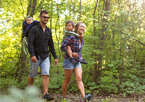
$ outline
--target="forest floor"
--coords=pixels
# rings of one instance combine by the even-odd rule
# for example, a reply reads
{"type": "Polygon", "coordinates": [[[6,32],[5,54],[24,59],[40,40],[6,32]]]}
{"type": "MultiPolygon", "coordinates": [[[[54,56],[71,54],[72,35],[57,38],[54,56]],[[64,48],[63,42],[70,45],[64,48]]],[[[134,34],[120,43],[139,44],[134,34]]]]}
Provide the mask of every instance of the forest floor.
{"type": "MultiPolygon", "coordinates": [[[[131,95],[123,97],[123,95],[119,94],[121,95],[107,94],[109,95],[104,94],[100,94],[92,93],[91,92],[92,98],[89,102],[145,102],[145,94],[137,95],[133,94],[135,95],[131,95]]],[[[42,94],[38,94],[40,95],[38,97],[42,99],[42,100],[42,102],[60,102],[60,101],[62,94],[56,93],[54,93],[50,92],[50,96],[51,94],[54,98],[55,99],[50,101],[46,101],[43,99],[42,98],[42,94]]],[[[74,94],[69,93],[68,95],[67,93],[67,97],[72,101],[70,102],[81,102],[81,95],[77,93],[72,93],[74,94]]],[[[9,94],[9,93],[0,91],[0,97],[1,95],[5,95],[9,94]]],[[[25,102],[24,100],[23,102],[25,102]]]]}
{"type": "MultiPolygon", "coordinates": [[[[113,95],[106,96],[100,95],[96,96],[95,94],[92,94],[92,99],[88,102],[145,102],[145,95],[137,96],[129,96],[125,97],[113,95]]],[[[67,96],[71,101],[72,102],[81,102],[81,98],[80,95],[76,94],[67,94],[67,96]]],[[[54,96],[54,100],[49,101],[47,102],[61,102],[60,101],[62,95],[60,94],[52,94],[50,95],[54,96]]],[[[44,101],[45,102],[46,102],[48,101],[44,101]]]]}

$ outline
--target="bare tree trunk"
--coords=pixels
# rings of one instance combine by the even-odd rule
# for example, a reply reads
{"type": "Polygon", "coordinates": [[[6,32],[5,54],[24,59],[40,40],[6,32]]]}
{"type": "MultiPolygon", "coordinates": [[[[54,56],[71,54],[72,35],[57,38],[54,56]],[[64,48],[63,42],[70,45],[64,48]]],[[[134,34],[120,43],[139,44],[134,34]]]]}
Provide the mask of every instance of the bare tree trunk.
{"type": "MultiPolygon", "coordinates": [[[[19,84],[22,80],[23,75],[26,74],[27,71],[25,70],[27,69],[26,66],[27,55],[25,55],[23,48],[22,46],[20,57],[19,61],[20,63],[20,67],[18,71],[18,82],[19,84]]],[[[34,9],[28,8],[27,14],[29,14],[30,10],[31,9],[31,13],[33,14],[30,14],[33,18],[35,7],[36,9],[37,0],[33,0],[33,8],[34,9]],[[34,5],[35,5],[35,6],[34,7],[34,5]]],[[[28,7],[31,6],[31,0],[30,1],[28,5],[28,7]]],[[[23,46],[23,42],[22,43],[21,41],[22,45],[23,46]]]]}
{"type": "MultiPolygon", "coordinates": [[[[93,20],[94,18],[93,22],[94,28],[94,36],[96,36],[96,25],[95,27],[96,21],[95,22],[96,15],[95,17],[97,7],[98,5],[98,0],[96,2],[96,3],[93,15],[93,20]]],[[[94,66],[93,81],[96,82],[96,78],[98,73],[97,72],[97,63],[95,63],[94,66]]],[[[98,49],[96,47],[96,41],[94,39],[94,50],[98,49]]],[[[97,62],[97,58],[95,58],[95,62],[97,62]]],[[[92,54],[96,56],[98,55],[94,54],[92,54]]]]}
{"type": "Polygon", "coordinates": [[[29,3],[27,9],[27,17],[30,13],[30,12],[31,8],[30,10],[32,3],[31,5],[32,1],[33,0],[29,0],[29,3]]]}
{"type": "Polygon", "coordinates": [[[22,1],[20,0],[20,3],[22,7],[23,12],[23,16],[25,20],[24,12],[24,9],[22,3],[22,1]]]}
{"type": "Polygon", "coordinates": [[[37,0],[33,0],[33,3],[30,15],[32,18],[35,13],[35,9],[37,4],[37,0]]]}
{"type": "MultiPolygon", "coordinates": [[[[105,21],[107,23],[108,22],[107,18],[109,14],[110,8],[110,0],[104,0],[104,8],[103,8],[107,13],[102,16],[102,25],[101,33],[98,33],[98,37],[100,38],[100,42],[99,40],[97,44],[97,49],[101,51],[102,53],[104,50],[104,48],[105,40],[108,34],[106,31],[107,27],[105,24],[103,24],[105,21]]],[[[94,65],[94,72],[93,79],[97,84],[97,80],[98,81],[101,74],[101,72],[100,72],[102,69],[102,54],[101,53],[96,55],[97,59],[95,59],[97,63],[94,65]]],[[[94,45],[96,45],[96,42],[94,42],[94,45]]],[[[94,31],[95,33],[95,29],[94,27],[94,31]]],[[[96,21],[92,22],[95,23],[95,22],[96,21]]],[[[97,7],[97,2],[96,5],[97,7]]]]}
{"type": "Polygon", "coordinates": [[[19,72],[18,75],[18,82],[19,84],[22,80],[22,78],[25,72],[26,72],[25,68],[26,70],[26,61],[27,57],[24,52],[23,49],[22,49],[20,57],[20,64],[21,66],[18,71],[19,72]]]}
{"type": "Polygon", "coordinates": [[[79,21],[81,21],[81,0],[80,1],[80,14],[79,21]]]}
{"type": "Polygon", "coordinates": [[[59,20],[59,15],[58,2],[57,4],[57,20],[55,26],[55,31],[56,39],[58,43],[58,46],[59,56],[58,60],[60,60],[60,51],[59,44],[59,40],[57,34],[57,26],[59,23],[58,24],[59,20]]]}

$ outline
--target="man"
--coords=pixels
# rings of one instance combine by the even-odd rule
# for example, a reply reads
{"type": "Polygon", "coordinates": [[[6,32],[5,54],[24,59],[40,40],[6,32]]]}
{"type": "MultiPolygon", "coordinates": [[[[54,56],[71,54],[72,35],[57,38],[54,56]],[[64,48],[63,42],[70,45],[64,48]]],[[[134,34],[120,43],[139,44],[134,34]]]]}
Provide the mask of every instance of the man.
{"type": "Polygon", "coordinates": [[[39,24],[35,26],[31,29],[29,38],[28,47],[29,52],[31,56],[30,63],[30,74],[29,74],[27,82],[28,86],[33,85],[34,79],[37,75],[38,73],[38,69],[39,65],[41,68],[43,79],[42,78],[43,91],[43,98],[48,100],[52,100],[54,98],[48,94],[49,78],[50,60],[49,62],[48,54],[50,50],[54,58],[55,63],[55,67],[58,63],[58,62],[56,54],[54,47],[54,43],[53,43],[51,30],[46,26],[47,23],[49,18],[50,18],[47,11],[45,10],[44,10],[40,12],[40,24],[39,24]],[[49,46],[49,50],[47,49],[48,45],[49,46]]]}

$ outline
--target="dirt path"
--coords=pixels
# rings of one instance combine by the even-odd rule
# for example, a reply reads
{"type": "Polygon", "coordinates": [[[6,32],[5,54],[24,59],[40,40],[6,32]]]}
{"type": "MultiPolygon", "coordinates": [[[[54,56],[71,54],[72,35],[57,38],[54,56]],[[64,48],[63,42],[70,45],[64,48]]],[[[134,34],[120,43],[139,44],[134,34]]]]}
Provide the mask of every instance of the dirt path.
{"type": "MultiPolygon", "coordinates": [[[[91,102],[145,102],[145,95],[140,97],[141,96],[135,97],[123,97],[125,98],[121,97],[118,97],[113,95],[111,96],[98,96],[92,95],[92,100],[88,101],[91,102]]],[[[67,96],[71,101],[72,102],[81,102],[81,100],[79,99],[81,99],[80,95],[76,94],[68,94],[67,96]]],[[[47,102],[60,102],[61,94],[51,94],[54,96],[54,100],[50,101],[47,102]]],[[[44,102],[46,102],[45,100],[44,102]]]]}

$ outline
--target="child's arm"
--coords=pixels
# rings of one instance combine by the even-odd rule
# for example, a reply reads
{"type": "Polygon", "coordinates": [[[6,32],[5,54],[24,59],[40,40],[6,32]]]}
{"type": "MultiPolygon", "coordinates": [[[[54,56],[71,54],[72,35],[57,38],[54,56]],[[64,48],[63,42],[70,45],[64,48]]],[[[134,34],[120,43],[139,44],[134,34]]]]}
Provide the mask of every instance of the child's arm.
{"type": "Polygon", "coordinates": [[[67,52],[70,58],[72,57],[72,51],[70,46],[65,47],[67,48],[67,52]]]}
{"type": "Polygon", "coordinates": [[[74,57],[75,58],[77,59],[78,58],[78,54],[77,53],[73,53],[70,46],[65,47],[67,48],[67,52],[70,58],[74,57]]]}

